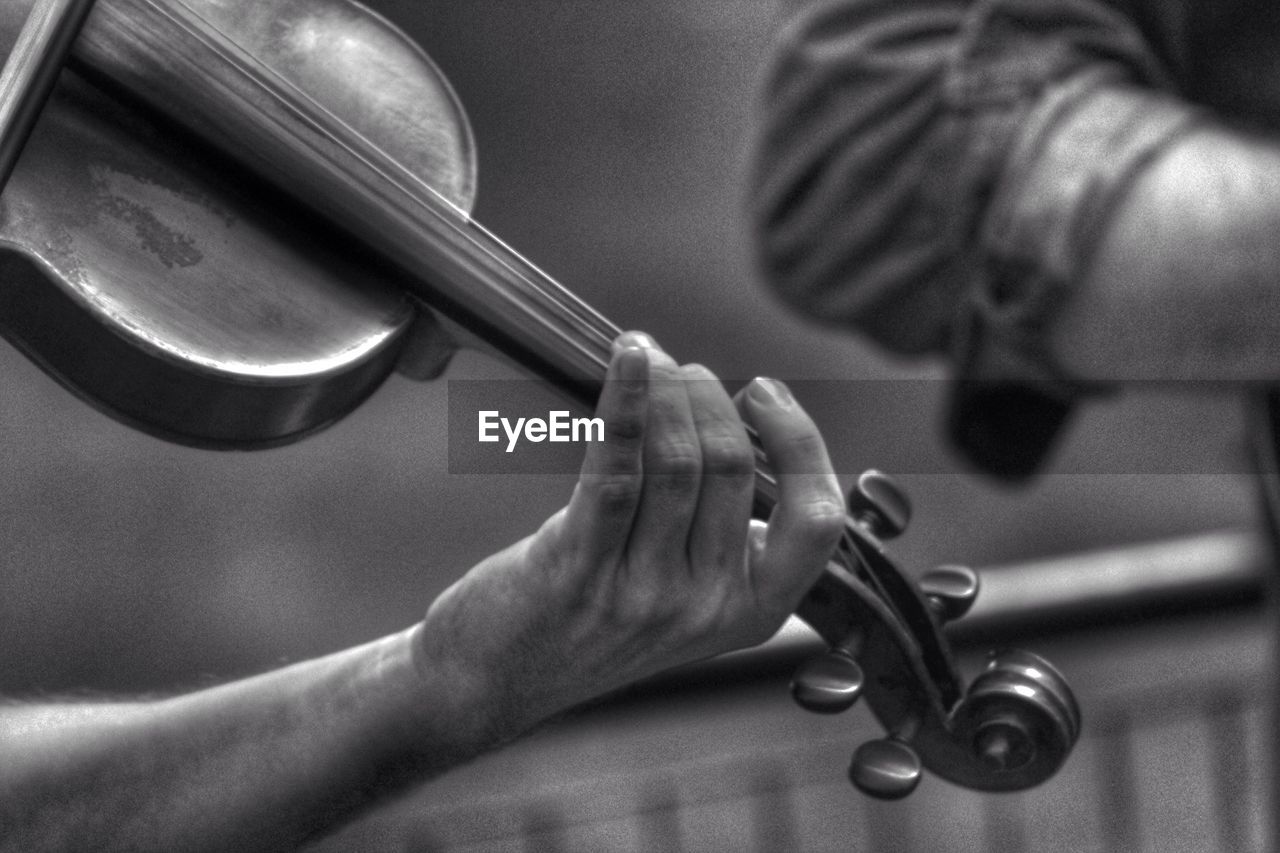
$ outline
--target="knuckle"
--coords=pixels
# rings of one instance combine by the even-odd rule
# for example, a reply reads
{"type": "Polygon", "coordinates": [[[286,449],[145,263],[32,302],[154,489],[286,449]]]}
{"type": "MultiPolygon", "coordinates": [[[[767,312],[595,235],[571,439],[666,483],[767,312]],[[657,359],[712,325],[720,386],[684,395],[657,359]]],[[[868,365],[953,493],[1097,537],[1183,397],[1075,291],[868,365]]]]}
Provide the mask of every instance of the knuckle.
{"type": "Polygon", "coordinates": [[[669,624],[679,612],[678,599],[670,591],[655,584],[636,584],[629,589],[622,604],[620,615],[631,625],[661,628],[669,624]]]}
{"type": "Polygon", "coordinates": [[[560,509],[545,520],[540,526],[537,532],[536,542],[557,542],[561,540],[569,514],[569,508],[567,506],[560,509]]]}
{"type": "Polygon", "coordinates": [[[788,438],[788,444],[790,452],[799,458],[817,458],[825,454],[826,450],[825,444],[820,434],[816,430],[806,429],[797,432],[788,438]]]}
{"type": "Polygon", "coordinates": [[[739,646],[751,639],[751,627],[756,609],[738,578],[726,575],[721,577],[704,589],[698,598],[698,606],[692,614],[691,631],[697,639],[739,646]]]}
{"type": "Polygon", "coordinates": [[[700,475],[702,468],[701,452],[696,445],[686,440],[673,438],[663,441],[657,448],[652,461],[651,470],[675,479],[695,479],[700,475]]]}
{"type": "Polygon", "coordinates": [[[639,411],[627,411],[606,419],[605,424],[605,436],[607,444],[629,447],[638,443],[645,433],[645,419],[639,411]]]}
{"type": "Polygon", "coordinates": [[[643,486],[641,477],[637,474],[617,473],[615,474],[599,475],[592,484],[597,504],[605,512],[610,513],[630,510],[640,500],[643,486]]]}
{"type": "Polygon", "coordinates": [[[800,520],[806,532],[815,537],[835,539],[844,531],[847,518],[842,502],[829,496],[819,496],[811,499],[804,504],[800,513],[800,520]]]}
{"type": "Polygon", "coordinates": [[[716,581],[705,585],[697,593],[691,615],[694,628],[706,632],[714,632],[723,624],[727,616],[733,612],[733,595],[726,582],[716,581]]]}
{"type": "Polygon", "coordinates": [[[749,443],[741,432],[724,426],[705,431],[702,438],[703,469],[708,473],[729,476],[744,476],[755,473],[755,457],[749,443]]]}

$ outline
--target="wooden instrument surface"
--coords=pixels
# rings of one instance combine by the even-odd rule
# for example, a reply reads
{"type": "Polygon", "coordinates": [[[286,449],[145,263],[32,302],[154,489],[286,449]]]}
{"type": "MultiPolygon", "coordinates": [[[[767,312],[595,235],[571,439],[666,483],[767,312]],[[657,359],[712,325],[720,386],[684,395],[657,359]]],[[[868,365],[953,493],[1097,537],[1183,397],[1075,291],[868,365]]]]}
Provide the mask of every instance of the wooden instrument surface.
{"type": "MultiPolygon", "coordinates": [[[[288,441],[327,425],[362,401],[391,370],[414,311],[389,265],[167,119],[146,112],[70,70],[48,105],[4,195],[0,240],[5,251],[0,329],[75,391],[120,418],[171,439],[218,446],[258,446],[288,441]]],[[[273,56],[295,84],[353,95],[330,106],[346,110],[341,121],[377,138],[399,160],[465,210],[474,194],[474,153],[468,127],[449,89],[422,54],[388,25],[341,2],[291,4],[270,28],[263,23],[267,5],[245,4],[243,19],[227,19],[224,3],[200,6],[203,14],[225,13],[214,23],[273,56]],[[377,95],[356,100],[350,80],[334,81],[358,68],[362,88],[377,95]],[[418,107],[413,115],[386,108],[386,99],[418,107]],[[271,46],[252,42],[265,34],[276,34],[271,46]]],[[[91,14],[76,50],[95,55],[98,65],[76,64],[91,77],[119,85],[121,59],[143,28],[123,24],[140,10],[109,0],[91,14]]],[[[12,44],[24,20],[25,4],[7,4],[0,20],[0,44],[12,44]]],[[[163,93],[186,106],[193,99],[163,93]]]]}

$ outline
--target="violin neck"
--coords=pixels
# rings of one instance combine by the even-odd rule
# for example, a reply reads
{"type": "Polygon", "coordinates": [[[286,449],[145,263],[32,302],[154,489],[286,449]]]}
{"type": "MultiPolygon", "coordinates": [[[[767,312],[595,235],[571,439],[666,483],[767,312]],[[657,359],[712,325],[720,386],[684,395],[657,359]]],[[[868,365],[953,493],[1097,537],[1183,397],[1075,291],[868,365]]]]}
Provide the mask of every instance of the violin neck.
{"type": "MultiPolygon", "coordinates": [[[[433,136],[470,139],[466,121],[439,72],[416,48],[408,50],[398,31],[349,0],[231,4],[199,0],[98,0],[72,51],[78,65],[150,105],[352,234],[404,271],[407,290],[502,353],[587,405],[594,404],[618,328],[478,224],[458,204],[470,204],[469,161],[440,168],[430,158],[406,167],[407,148],[431,146],[433,136]],[[385,79],[343,84],[342,74],[356,74],[357,66],[334,72],[342,56],[312,58],[289,46],[289,39],[261,34],[296,23],[295,32],[322,33],[326,28],[367,39],[380,57],[395,56],[401,66],[385,79]],[[364,102],[390,88],[426,89],[400,94],[397,101],[370,109],[364,102]],[[380,115],[419,110],[390,133],[380,115]],[[419,104],[437,99],[429,114],[419,104]]],[[[471,153],[444,150],[437,159],[467,160],[471,153]]]]}
{"type": "MultiPolygon", "coordinates": [[[[621,330],[469,217],[462,205],[470,205],[470,161],[448,170],[418,156],[432,138],[470,139],[465,119],[438,70],[416,48],[405,55],[403,35],[349,0],[298,0],[233,4],[213,0],[98,0],[73,48],[73,58],[84,68],[153,107],[346,230],[403,270],[406,287],[429,307],[591,409],[606,375],[613,340],[621,330]],[[289,26],[288,13],[298,16],[309,39],[326,24],[315,16],[348,16],[330,25],[345,44],[355,32],[378,43],[379,58],[398,53],[411,72],[359,83],[355,109],[342,93],[316,91],[316,67],[302,67],[307,58],[280,52],[289,39],[262,34],[289,26]],[[419,87],[376,113],[409,112],[401,134],[391,134],[363,109],[363,98],[404,85],[419,87]],[[424,113],[419,104],[437,102],[424,113]]],[[[766,518],[776,498],[776,488],[757,440],[756,512],[766,518]]],[[[323,57],[321,73],[336,74],[328,67],[342,58],[323,57]]],[[[471,150],[464,145],[451,159],[467,162],[471,150]]]]}
{"type": "MultiPolygon", "coordinates": [[[[586,407],[593,408],[610,361],[612,342],[622,330],[482,226],[467,218],[456,218],[456,211],[439,211],[429,224],[431,239],[411,238],[395,255],[389,245],[384,251],[414,275],[413,291],[433,308],[479,336],[489,346],[564,391],[586,407]]],[[[428,199],[422,209],[433,207],[428,199]]]]}

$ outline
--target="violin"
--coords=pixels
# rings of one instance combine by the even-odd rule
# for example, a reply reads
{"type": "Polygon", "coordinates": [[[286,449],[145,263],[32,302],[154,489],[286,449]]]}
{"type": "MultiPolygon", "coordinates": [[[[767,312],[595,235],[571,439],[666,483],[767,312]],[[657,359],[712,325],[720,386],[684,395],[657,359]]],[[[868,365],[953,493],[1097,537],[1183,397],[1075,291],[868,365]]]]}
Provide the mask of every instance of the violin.
{"type": "MultiPolygon", "coordinates": [[[[475,144],[464,110],[437,66],[394,26],[352,0],[30,0],[0,8],[0,40],[13,47],[0,80],[0,176],[11,170],[0,199],[0,332],[59,381],[112,416],[163,438],[207,447],[250,448],[289,443],[325,427],[357,408],[395,368],[425,378],[439,374],[456,346],[478,346],[505,356],[585,406],[593,406],[619,329],[469,217],[476,185],[475,144]]],[[[796,612],[830,644],[831,651],[801,666],[791,688],[797,701],[812,712],[837,713],[863,698],[889,735],[858,747],[849,773],[856,787],[870,795],[891,800],[911,793],[926,769],[954,783],[986,792],[1026,789],[1050,778],[1068,757],[1080,730],[1080,711],[1065,680],[1049,663],[1027,652],[1001,651],[966,688],[942,630],[945,622],[962,616],[979,593],[976,573],[950,566],[911,581],[883,545],[908,522],[911,504],[887,476],[870,471],[857,480],[841,545],[796,612]]],[[[766,518],[777,497],[766,457],[758,450],[755,513],[766,518]]]]}

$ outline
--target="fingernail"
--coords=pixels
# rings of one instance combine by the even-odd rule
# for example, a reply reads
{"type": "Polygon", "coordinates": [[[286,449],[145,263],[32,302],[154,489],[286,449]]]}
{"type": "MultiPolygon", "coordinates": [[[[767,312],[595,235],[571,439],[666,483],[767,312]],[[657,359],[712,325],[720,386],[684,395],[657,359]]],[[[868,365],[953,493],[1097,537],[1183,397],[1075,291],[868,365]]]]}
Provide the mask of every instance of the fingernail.
{"type": "Polygon", "coordinates": [[[628,331],[619,336],[614,342],[614,346],[618,348],[636,347],[648,349],[658,349],[659,347],[652,337],[643,332],[635,331],[628,331]]]}
{"type": "Polygon", "coordinates": [[[786,385],[777,380],[764,377],[757,377],[752,382],[748,393],[758,402],[765,405],[771,405],[783,409],[788,409],[794,407],[795,401],[786,385]]]}
{"type": "Polygon", "coordinates": [[[645,380],[648,375],[648,351],[641,347],[629,345],[619,348],[617,356],[617,375],[620,380],[627,382],[637,382],[645,380]]]}

